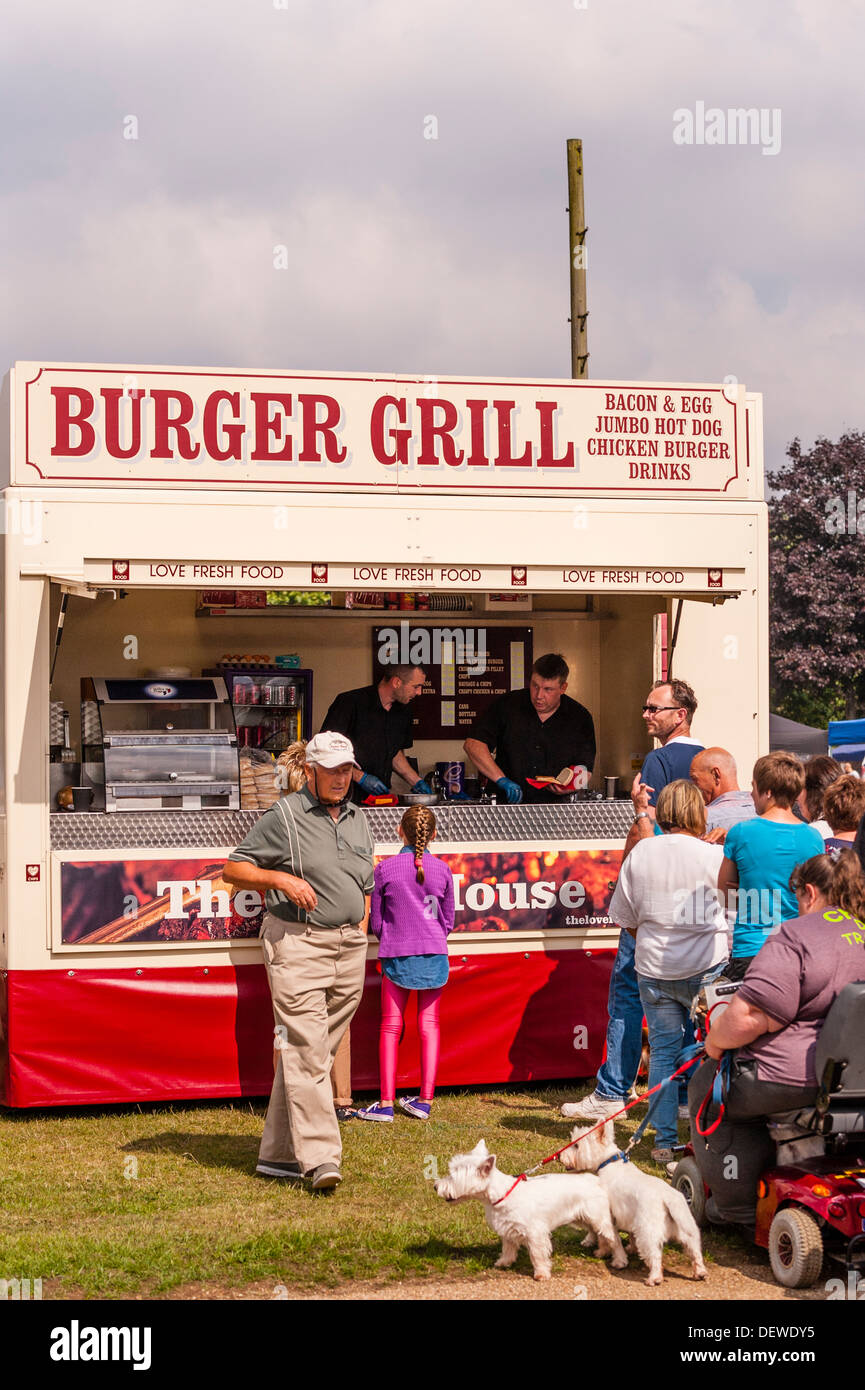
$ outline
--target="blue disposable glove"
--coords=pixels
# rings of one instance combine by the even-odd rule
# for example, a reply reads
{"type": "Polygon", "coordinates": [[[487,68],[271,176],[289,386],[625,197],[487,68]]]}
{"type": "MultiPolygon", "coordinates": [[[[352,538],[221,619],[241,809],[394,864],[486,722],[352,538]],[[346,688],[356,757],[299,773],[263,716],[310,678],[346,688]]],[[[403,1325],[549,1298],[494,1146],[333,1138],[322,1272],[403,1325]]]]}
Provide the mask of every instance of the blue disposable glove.
{"type": "Polygon", "coordinates": [[[411,788],[412,794],[432,795],[432,788],[425,780],[419,779],[411,788]]]}
{"type": "Polygon", "coordinates": [[[495,785],[500,789],[509,804],[514,804],[522,801],[522,791],[519,785],[506,777],[502,777],[496,781],[495,785]]]}
{"type": "Polygon", "coordinates": [[[389,788],[379,779],[371,774],[364,773],[359,780],[359,785],[364,792],[368,795],[380,795],[389,793],[389,788]]]}

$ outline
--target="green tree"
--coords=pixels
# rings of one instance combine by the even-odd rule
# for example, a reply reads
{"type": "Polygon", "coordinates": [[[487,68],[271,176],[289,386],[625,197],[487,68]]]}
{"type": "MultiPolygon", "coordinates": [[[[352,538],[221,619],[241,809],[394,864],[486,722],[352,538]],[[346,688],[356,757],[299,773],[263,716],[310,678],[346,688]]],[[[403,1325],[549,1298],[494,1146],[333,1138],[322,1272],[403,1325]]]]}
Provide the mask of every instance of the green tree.
{"type": "Polygon", "coordinates": [[[865,433],[849,432],[835,442],[820,437],[809,452],[803,452],[798,438],[788,447],[788,462],[772,476],[769,497],[770,583],[770,656],[773,709],[788,717],[824,727],[830,718],[856,718],[865,712],[865,433]]]}

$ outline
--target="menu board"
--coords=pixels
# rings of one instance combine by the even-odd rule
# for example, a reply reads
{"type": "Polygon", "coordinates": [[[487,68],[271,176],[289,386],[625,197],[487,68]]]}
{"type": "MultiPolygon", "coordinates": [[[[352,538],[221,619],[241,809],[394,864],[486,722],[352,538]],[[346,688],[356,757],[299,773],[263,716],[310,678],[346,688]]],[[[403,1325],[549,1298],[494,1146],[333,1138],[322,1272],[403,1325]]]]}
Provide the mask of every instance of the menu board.
{"type": "Polygon", "coordinates": [[[496,697],[527,686],[533,660],[531,628],[489,625],[448,627],[404,621],[372,629],[374,682],[380,679],[385,664],[416,664],[424,670],[426,678],[423,690],[411,703],[414,739],[463,741],[478,714],[496,697]]]}

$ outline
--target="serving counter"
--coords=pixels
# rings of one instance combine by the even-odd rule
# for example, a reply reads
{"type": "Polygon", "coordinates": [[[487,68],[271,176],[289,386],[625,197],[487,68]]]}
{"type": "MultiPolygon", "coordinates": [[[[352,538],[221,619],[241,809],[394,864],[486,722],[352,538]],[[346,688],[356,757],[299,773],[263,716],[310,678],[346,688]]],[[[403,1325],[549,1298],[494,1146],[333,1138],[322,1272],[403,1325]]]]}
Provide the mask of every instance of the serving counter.
{"type": "MultiPolygon", "coordinates": [[[[633,817],[631,801],[619,799],[562,804],[504,805],[443,803],[432,808],[437,821],[436,853],[441,851],[445,843],[458,842],[526,841],[538,839],[624,839],[633,817]]],[[[50,816],[51,846],[53,851],[161,846],[220,847],[239,843],[262,813],[256,810],[206,811],[122,812],[109,816],[94,813],[54,814],[50,816]]],[[[404,807],[361,807],[376,845],[398,844],[397,828],[404,813],[404,807]]]]}
{"type": "MultiPolygon", "coordinates": [[[[262,813],[241,810],[51,815],[51,888],[57,904],[53,950],[78,954],[116,945],[144,948],[194,943],[200,948],[253,941],[258,935],[263,909],[262,894],[252,891],[237,893],[221,879],[221,865],[262,813]]],[[[456,935],[465,951],[487,950],[492,932],[507,938],[507,950],[519,939],[584,942],[590,927],[595,947],[615,945],[616,931],[606,913],[611,883],[617,876],[621,847],[631,819],[630,801],[593,801],[564,805],[525,805],[443,804],[436,808],[437,834],[433,851],[448,863],[455,881],[456,935]]],[[[378,858],[398,850],[401,808],[363,808],[378,858]]]]}

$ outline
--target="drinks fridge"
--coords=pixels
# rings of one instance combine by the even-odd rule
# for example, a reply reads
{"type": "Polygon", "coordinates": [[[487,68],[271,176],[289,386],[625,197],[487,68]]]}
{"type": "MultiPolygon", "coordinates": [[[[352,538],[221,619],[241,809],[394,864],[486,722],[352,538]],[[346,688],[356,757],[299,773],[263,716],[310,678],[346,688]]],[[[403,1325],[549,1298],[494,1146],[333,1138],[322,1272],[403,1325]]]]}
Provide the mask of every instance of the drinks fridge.
{"type": "Polygon", "coordinates": [[[241,806],[245,809],[265,809],[287,789],[274,774],[274,765],[281,752],[298,739],[310,739],[312,732],[312,670],[271,666],[241,666],[221,665],[206,674],[220,675],[226,684],[236,725],[241,778],[241,806]]]}

